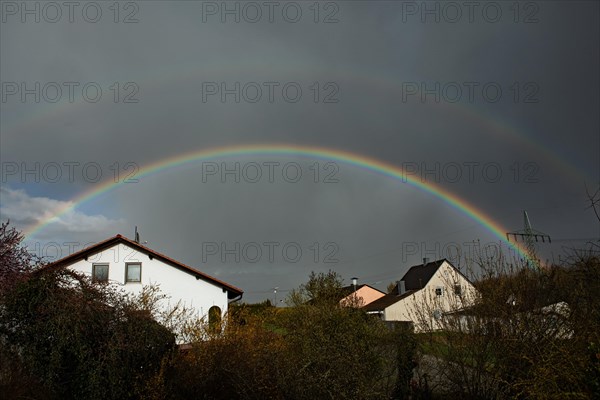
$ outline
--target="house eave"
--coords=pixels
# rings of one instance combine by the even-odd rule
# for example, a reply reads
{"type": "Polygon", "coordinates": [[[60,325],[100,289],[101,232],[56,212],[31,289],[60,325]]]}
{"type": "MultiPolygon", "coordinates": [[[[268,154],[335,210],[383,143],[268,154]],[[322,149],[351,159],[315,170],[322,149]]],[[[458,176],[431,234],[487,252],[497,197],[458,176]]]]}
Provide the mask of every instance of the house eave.
{"type": "Polygon", "coordinates": [[[89,256],[107,249],[119,244],[124,244],[146,255],[151,259],[155,258],[170,266],[194,276],[197,280],[201,279],[227,291],[228,300],[243,295],[243,290],[197,270],[191,267],[129,239],[119,234],[115,236],[72,254],[45,266],[43,269],[65,268],[83,259],[87,260],[89,256]]]}

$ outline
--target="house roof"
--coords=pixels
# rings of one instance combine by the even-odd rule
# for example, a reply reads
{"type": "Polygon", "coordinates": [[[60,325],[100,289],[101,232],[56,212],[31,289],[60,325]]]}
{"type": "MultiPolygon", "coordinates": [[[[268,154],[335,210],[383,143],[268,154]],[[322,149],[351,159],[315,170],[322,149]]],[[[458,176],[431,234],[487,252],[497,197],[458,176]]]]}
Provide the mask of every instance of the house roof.
{"type": "Polygon", "coordinates": [[[173,267],[177,268],[194,276],[198,279],[202,279],[206,281],[221,287],[228,291],[228,299],[233,299],[242,295],[244,291],[229,284],[211,276],[201,272],[187,265],[173,259],[165,255],[140,244],[117,233],[117,235],[86,248],[54,262],[44,268],[58,268],[68,266],[82,259],[86,259],[89,256],[118,244],[124,244],[138,251],[147,255],[152,258],[155,258],[173,267]]]}
{"type": "Polygon", "coordinates": [[[391,293],[386,295],[379,299],[363,307],[364,310],[369,311],[381,311],[395,303],[415,293],[425,287],[430,280],[443,263],[447,262],[450,266],[454,267],[450,262],[445,259],[435,261],[413,266],[403,275],[402,279],[405,283],[406,292],[401,295],[398,295],[398,284],[395,285],[391,293]]]}
{"type": "MultiPolygon", "coordinates": [[[[405,273],[401,280],[405,281],[405,291],[416,291],[421,289],[426,286],[429,281],[445,260],[451,265],[445,258],[437,261],[430,262],[426,264],[422,264],[413,266],[405,273]]],[[[391,293],[398,293],[398,283],[396,283],[391,293]]]]}
{"type": "Polygon", "coordinates": [[[383,311],[384,309],[409,296],[416,292],[415,290],[410,290],[401,295],[393,293],[388,294],[362,307],[366,311],[383,311]]]}
{"type": "Polygon", "coordinates": [[[405,281],[405,286],[406,290],[419,290],[425,287],[429,281],[433,276],[446,259],[442,259],[436,261],[430,262],[426,264],[416,265],[410,268],[404,275],[401,280],[405,281]]]}
{"type": "MultiPolygon", "coordinates": [[[[355,292],[354,287],[353,285],[349,285],[342,288],[341,287],[341,292],[343,296],[343,297],[347,297],[349,295],[355,292]]],[[[367,284],[356,285],[356,292],[364,287],[368,287],[383,294],[385,294],[386,293],[382,291],[371,286],[367,284]]]]}

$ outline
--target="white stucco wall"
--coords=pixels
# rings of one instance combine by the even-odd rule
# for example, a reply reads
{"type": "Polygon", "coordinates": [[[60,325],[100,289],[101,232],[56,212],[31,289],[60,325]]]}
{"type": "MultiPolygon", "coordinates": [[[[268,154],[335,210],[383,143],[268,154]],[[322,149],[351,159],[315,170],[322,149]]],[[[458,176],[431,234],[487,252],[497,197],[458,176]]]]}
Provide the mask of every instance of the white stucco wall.
{"type": "Polygon", "coordinates": [[[114,246],[89,256],[87,260],[80,260],[68,266],[70,269],[81,272],[91,277],[93,264],[109,264],[109,282],[119,286],[128,292],[136,294],[142,290],[143,285],[159,285],[161,292],[170,297],[167,301],[163,302],[163,306],[167,308],[182,301],[186,307],[194,308],[200,317],[206,316],[210,307],[219,306],[223,314],[227,312],[228,301],[227,294],[222,288],[202,279],[197,280],[194,275],[172,266],[138,251],[124,244],[116,244],[114,246]],[[126,263],[137,263],[141,263],[141,283],[126,282],[125,271],[126,263]]]}
{"type": "Polygon", "coordinates": [[[446,262],[444,262],[423,289],[416,292],[391,305],[385,309],[383,317],[385,321],[413,321],[416,331],[421,331],[431,329],[436,329],[440,327],[433,315],[433,310],[439,310],[440,314],[461,309],[472,305],[477,295],[477,290],[466,278],[446,262]],[[454,285],[458,283],[461,287],[462,294],[459,296],[454,294],[454,285]],[[438,297],[434,291],[439,287],[443,288],[443,295],[438,297]]]}

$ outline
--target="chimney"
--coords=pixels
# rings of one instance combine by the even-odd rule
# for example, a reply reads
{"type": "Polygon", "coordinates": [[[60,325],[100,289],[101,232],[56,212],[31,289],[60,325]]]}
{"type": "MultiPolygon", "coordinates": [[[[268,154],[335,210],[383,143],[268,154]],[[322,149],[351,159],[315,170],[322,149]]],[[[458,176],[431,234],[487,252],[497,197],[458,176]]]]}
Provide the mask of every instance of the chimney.
{"type": "Polygon", "coordinates": [[[423,265],[425,265],[429,263],[429,258],[423,258],[423,265]]]}
{"type": "Polygon", "coordinates": [[[403,295],[405,292],[406,294],[405,281],[403,280],[399,280],[401,281],[397,281],[397,294],[399,295],[403,295]]]}
{"type": "Polygon", "coordinates": [[[351,278],[353,289],[354,287],[354,291],[355,289],[356,291],[357,283],[358,278],[354,277],[352,278],[351,278]]]}

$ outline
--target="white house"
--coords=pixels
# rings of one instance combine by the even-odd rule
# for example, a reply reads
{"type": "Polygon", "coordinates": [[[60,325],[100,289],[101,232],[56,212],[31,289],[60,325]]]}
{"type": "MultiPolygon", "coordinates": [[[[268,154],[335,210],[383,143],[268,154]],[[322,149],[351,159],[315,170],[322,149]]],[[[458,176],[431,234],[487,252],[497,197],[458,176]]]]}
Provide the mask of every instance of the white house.
{"type": "Polygon", "coordinates": [[[411,267],[397,284],[392,292],[363,307],[370,314],[377,314],[385,321],[394,321],[413,322],[416,331],[422,331],[440,328],[441,319],[446,313],[459,310],[471,306],[479,293],[473,284],[455,267],[446,259],[429,262],[425,259],[423,264],[411,267]]]}
{"type": "Polygon", "coordinates": [[[118,284],[127,292],[138,294],[144,285],[158,285],[161,292],[167,296],[167,303],[162,306],[168,308],[179,303],[189,308],[193,308],[198,316],[202,317],[217,312],[222,315],[227,312],[229,302],[240,300],[244,292],[236,287],[201,272],[193,268],[120,235],[112,237],[50,264],[47,268],[68,268],[90,276],[94,282],[118,284]]]}

